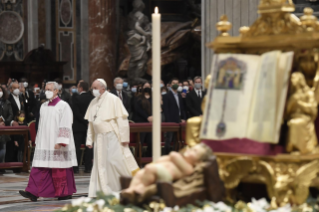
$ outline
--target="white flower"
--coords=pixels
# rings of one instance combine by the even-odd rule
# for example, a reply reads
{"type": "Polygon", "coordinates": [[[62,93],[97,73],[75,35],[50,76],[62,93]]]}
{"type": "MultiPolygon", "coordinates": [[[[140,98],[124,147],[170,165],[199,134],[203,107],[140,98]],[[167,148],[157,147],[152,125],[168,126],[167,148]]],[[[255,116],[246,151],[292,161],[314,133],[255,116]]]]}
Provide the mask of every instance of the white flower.
{"type": "Polygon", "coordinates": [[[173,212],[173,209],[169,207],[165,207],[161,212],[173,212]]]}
{"type": "Polygon", "coordinates": [[[72,200],[72,203],[71,203],[73,207],[78,206],[79,206],[83,203],[85,198],[83,197],[80,198],[72,200]]]}
{"type": "Polygon", "coordinates": [[[198,210],[195,210],[195,212],[204,212],[204,211],[200,209],[196,209],[198,210]]]}
{"type": "Polygon", "coordinates": [[[93,212],[94,209],[92,205],[89,205],[86,209],[87,212],[93,212]]]}
{"type": "Polygon", "coordinates": [[[252,198],[252,200],[251,204],[253,208],[266,209],[270,207],[270,206],[266,199],[264,198],[257,200],[254,198],[252,198]]]}
{"type": "Polygon", "coordinates": [[[102,210],[105,204],[105,201],[102,199],[98,200],[94,203],[97,204],[100,210],[102,210]]]}
{"type": "Polygon", "coordinates": [[[291,212],[292,208],[291,210],[291,205],[290,204],[286,204],[286,205],[275,210],[269,211],[272,212],[291,212]]]}
{"type": "Polygon", "coordinates": [[[223,202],[219,202],[217,203],[212,203],[213,208],[218,209],[215,211],[221,211],[225,212],[232,211],[232,208],[227,205],[223,202]]]}
{"type": "Polygon", "coordinates": [[[215,210],[211,207],[208,206],[204,207],[204,208],[203,212],[215,212],[215,210]]]}
{"type": "Polygon", "coordinates": [[[174,211],[178,211],[180,209],[179,206],[175,206],[174,209],[174,211]]]}
{"type": "Polygon", "coordinates": [[[88,197],[86,197],[85,199],[84,197],[84,202],[87,203],[91,201],[92,199],[88,197]]]}

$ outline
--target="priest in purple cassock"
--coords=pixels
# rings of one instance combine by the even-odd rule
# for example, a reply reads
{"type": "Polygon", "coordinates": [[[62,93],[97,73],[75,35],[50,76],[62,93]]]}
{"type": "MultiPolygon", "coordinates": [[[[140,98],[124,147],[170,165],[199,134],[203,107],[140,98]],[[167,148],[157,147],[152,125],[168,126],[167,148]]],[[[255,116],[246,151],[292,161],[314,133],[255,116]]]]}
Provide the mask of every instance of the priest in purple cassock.
{"type": "Polygon", "coordinates": [[[35,142],[36,146],[33,162],[33,166],[30,175],[28,185],[25,191],[20,190],[19,192],[23,197],[28,198],[32,201],[37,201],[38,197],[55,197],[61,200],[72,199],[72,194],[76,192],[76,188],[74,179],[73,166],[77,166],[76,154],[72,128],[73,118],[73,114],[69,104],[65,102],[58,97],[58,84],[55,82],[47,82],[45,89],[45,94],[48,101],[42,104],[40,111],[40,115],[39,126],[35,142]]]}

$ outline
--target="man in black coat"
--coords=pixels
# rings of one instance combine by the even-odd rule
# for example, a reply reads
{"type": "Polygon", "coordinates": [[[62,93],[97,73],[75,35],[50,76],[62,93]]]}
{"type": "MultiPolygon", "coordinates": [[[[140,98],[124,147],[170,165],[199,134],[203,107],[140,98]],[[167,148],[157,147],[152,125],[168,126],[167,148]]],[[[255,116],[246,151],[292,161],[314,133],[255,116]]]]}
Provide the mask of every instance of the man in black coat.
{"type": "MultiPolygon", "coordinates": [[[[78,167],[74,167],[74,172],[76,173],[80,172],[78,168],[81,164],[80,165],[81,149],[81,144],[85,144],[86,140],[88,125],[88,121],[84,119],[87,109],[91,101],[94,97],[93,96],[88,90],[89,86],[87,82],[81,81],[78,84],[77,88],[79,93],[79,95],[73,96],[72,100],[73,102],[72,106],[74,118],[73,127],[73,131],[76,150],[78,165],[78,167]]],[[[93,149],[90,149],[86,147],[85,152],[85,172],[87,173],[91,172],[92,167],[93,153],[93,149]]]]}
{"type": "Polygon", "coordinates": [[[70,104],[71,100],[71,95],[64,89],[63,88],[62,80],[58,78],[54,80],[54,81],[58,83],[59,92],[58,94],[59,98],[63,100],[69,104],[70,104]]]}
{"type": "MultiPolygon", "coordinates": [[[[186,116],[185,107],[182,98],[181,94],[177,92],[179,81],[179,80],[175,78],[171,81],[171,85],[172,91],[168,92],[167,94],[163,95],[163,110],[165,118],[165,122],[167,122],[184,123],[186,120],[186,116]]],[[[165,142],[165,151],[167,155],[170,151],[170,145],[173,139],[173,133],[167,133],[166,139],[165,142]]]]}
{"type": "Polygon", "coordinates": [[[201,105],[204,95],[205,97],[206,92],[202,90],[202,81],[201,77],[195,77],[194,80],[194,89],[187,94],[186,99],[186,103],[187,109],[189,113],[190,117],[199,116],[203,115],[202,114],[201,105]]]}
{"type": "Polygon", "coordinates": [[[25,108],[26,117],[26,121],[29,122],[35,119],[35,117],[33,113],[35,105],[36,105],[36,100],[33,92],[32,91],[28,89],[28,83],[25,78],[22,78],[20,84],[20,90],[21,96],[24,102],[25,108]]]}
{"type": "Polygon", "coordinates": [[[123,103],[123,104],[129,115],[131,114],[131,100],[128,94],[124,91],[123,90],[123,79],[119,77],[118,77],[114,79],[114,86],[115,88],[111,90],[111,94],[112,93],[120,98],[123,103]]]}
{"type": "MultiPolygon", "coordinates": [[[[19,126],[18,122],[14,121],[14,119],[17,115],[19,111],[23,110],[24,111],[25,110],[23,100],[21,96],[18,94],[20,94],[19,85],[17,81],[13,82],[12,82],[9,87],[11,92],[8,99],[10,101],[13,114],[13,121],[11,122],[11,126],[19,126]]],[[[16,162],[17,160],[17,153],[16,148],[14,144],[14,142],[7,142],[6,148],[6,152],[5,161],[8,162],[16,162]]]]}

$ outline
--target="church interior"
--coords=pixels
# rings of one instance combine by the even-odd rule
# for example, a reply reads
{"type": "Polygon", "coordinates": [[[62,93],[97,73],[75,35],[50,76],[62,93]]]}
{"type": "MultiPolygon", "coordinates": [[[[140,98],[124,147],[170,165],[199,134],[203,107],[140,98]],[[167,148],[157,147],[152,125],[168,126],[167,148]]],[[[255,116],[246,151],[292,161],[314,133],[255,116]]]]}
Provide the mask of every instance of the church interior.
{"type": "MultiPolygon", "coordinates": [[[[117,176],[122,190],[116,193],[98,192],[95,198],[88,197],[88,189],[92,175],[84,169],[87,145],[82,144],[78,152],[81,163],[74,177],[77,190],[70,199],[40,198],[33,202],[18,193],[27,187],[37,145],[29,144],[28,136],[35,140],[37,135],[28,127],[0,126],[0,157],[2,136],[23,135],[24,148],[22,162],[0,162],[0,211],[115,212],[222,212],[289,212],[319,212],[319,119],[318,114],[319,92],[319,0],[0,0],[0,85],[6,85],[24,78],[33,89],[46,90],[42,87],[47,82],[60,78],[65,90],[78,87],[82,80],[87,82],[94,93],[94,82],[99,81],[109,90],[118,90],[115,81],[119,78],[131,87],[148,84],[151,93],[150,108],[152,120],[147,123],[136,123],[129,118],[129,148],[139,168],[130,176],[117,176]],[[173,93],[173,82],[176,78],[184,87],[184,82],[195,81],[192,89],[196,90],[196,79],[201,81],[198,106],[202,114],[181,118],[181,98],[176,105],[179,110],[178,122],[162,120],[170,120],[165,111],[167,99],[161,86],[167,87],[167,93],[173,93]],[[168,145],[171,150],[166,154],[166,140],[170,135],[172,140],[168,145]],[[149,135],[150,143],[143,141],[149,135]]],[[[5,121],[2,108],[0,115],[0,123],[5,121]]],[[[184,93],[184,88],[176,93],[175,98],[184,93]]],[[[189,94],[185,90],[186,102],[189,94]]]]}

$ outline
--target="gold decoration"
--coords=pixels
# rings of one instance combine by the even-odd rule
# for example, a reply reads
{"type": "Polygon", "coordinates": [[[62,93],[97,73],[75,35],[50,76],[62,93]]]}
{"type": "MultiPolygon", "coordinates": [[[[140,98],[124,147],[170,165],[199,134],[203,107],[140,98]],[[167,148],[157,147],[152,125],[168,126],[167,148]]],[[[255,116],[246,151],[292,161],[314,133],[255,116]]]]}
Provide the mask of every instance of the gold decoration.
{"type": "Polygon", "coordinates": [[[163,202],[157,203],[159,202],[151,202],[149,205],[149,206],[154,212],[158,212],[164,209],[165,208],[165,204],[163,202]]]}
{"type": "Polygon", "coordinates": [[[317,116],[317,104],[313,90],[312,91],[306,83],[303,73],[298,72],[294,72],[291,77],[291,87],[292,93],[289,98],[287,103],[286,116],[288,120],[288,126],[289,128],[287,140],[287,144],[286,148],[287,152],[291,152],[294,150],[298,150],[302,154],[307,154],[312,153],[316,151],[317,142],[317,138],[315,130],[314,122],[317,116]]]}
{"type": "Polygon", "coordinates": [[[304,15],[300,17],[300,20],[303,26],[305,26],[307,31],[311,32],[314,31],[315,28],[317,28],[317,19],[313,14],[313,9],[308,7],[304,8],[304,15]]]}
{"type": "Polygon", "coordinates": [[[249,30],[250,28],[246,26],[242,26],[244,27],[240,27],[239,31],[241,35],[245,35],[249,30]]]}
{"type": "MultiPolygon", "coordinates": [[[[202,121],[202,117],[200,116],[196,116],[198,117],[193,117],[188,119],[187,121],[186,130],[186,139],[185,139],[188,146],[193,146],[199,143],[200,143],[200,129],[202,121]]],[[[205,84],[204,85],[207,90],[211,79],[211,75],[208,75],[205,80],[205,84]]],[[[206,101],[206,96],[204,96],[201,106],[202,111],[204,112],[206,101]]]]}
{"type": "Polygon", "coordinates": [[[266,185],[269,197],[272,198],[271,208],[275,208],[278,207],[277,203],[282,206],[288,203],[302,204],[307,198],[309,194],[309,188],[314,179],[316,179],[319,172],[319,155],[309,156],[298,156],[292,157],[283,155],[281,156],[271,156],[265,157],[241,155],[221,153],[215,153],[218,157],[220,173],[221,179],[224,181],[226,189],[232,189],[238,186],[239,182],[245,182],[262,183],[266,185]]]}
{"type": "Polygon", "coordinates": [[[222,15],[220,18],[220,20],[216,25],[217,30],[221,32],[219,36],[229,36],[228,30],[229,31],[231,29],[232,25],[228,20],[227,16],[226,15],[222,15]]]}

